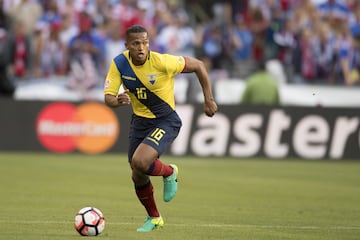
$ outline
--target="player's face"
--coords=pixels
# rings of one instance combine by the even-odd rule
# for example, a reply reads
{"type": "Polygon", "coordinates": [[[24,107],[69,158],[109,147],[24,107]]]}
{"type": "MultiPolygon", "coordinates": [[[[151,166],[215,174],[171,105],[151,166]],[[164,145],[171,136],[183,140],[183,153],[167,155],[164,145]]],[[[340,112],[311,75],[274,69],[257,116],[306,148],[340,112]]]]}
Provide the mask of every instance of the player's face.
{"type": "Polygon", "coordinates": [[[126,43],[125,44],[126,48],[129,50],[132,61],[135,65],[140,65],[144,64],[148,56],[149,46],[149,41],[148,36],[146,32],[143,32],[139,33],[131,33],[127,39],[126,43]]]}

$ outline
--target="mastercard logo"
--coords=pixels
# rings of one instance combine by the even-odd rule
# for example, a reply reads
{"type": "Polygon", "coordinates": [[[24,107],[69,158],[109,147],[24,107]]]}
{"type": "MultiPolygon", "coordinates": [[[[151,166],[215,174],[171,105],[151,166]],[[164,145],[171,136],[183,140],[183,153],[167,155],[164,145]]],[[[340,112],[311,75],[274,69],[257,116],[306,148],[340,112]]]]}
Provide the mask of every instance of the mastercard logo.
{"type": "Polygon", "coordinates": [[[68,153],[76,150],[88,154],[97,154],[105,152],[113,146],[119,135],[120,129],[117,117],[112,110],[102,104],[94,102],[85,103],[78,106],[68,103],[57,102],[48,105],[42,109],[38,116],[36,123],[36,129],[38,138],[41,144],[48,150],[58,153],[68,153]]]}

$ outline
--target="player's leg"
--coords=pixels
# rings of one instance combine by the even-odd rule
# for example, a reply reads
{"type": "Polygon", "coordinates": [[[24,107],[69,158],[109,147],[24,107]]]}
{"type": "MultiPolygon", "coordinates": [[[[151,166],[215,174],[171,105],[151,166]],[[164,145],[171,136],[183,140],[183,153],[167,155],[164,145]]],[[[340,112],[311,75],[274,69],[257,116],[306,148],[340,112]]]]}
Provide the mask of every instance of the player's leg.
{"type": "Polygon", "coordinates": [[[149,147],[139,147],[144,139],[147,135],[149,131],[148,127],[149,123],[133,116],[132,123],[129,134],[129,143],[128,158],[130,165],[132,169],[132,178],[134,185],[136,194],[139,200],[144,207],[147,212],[147,216],[144,223],[142,227],[138,228],[137,231],[144,232],[152,231],[154,229],[160,227],[164,224],[156,205],[153,192],[153,186],[148,175],[146,174],[146,170],[151,163],[153,161],[157,158],[158,154],[156,150],[152,149],[149,147]]]}
{"type": "Polygon", "coordinates": [[[165,224],[157,208],[153,192],[153,186],[148,175],[147,174],[147,170],[154,160],[157,159],[158,154],[156,150],[150,146],[145,144],[141,143],[136,149],[133,155],[130,163],[132,170],[132,179],[134,183],[135,187],[136,194],[138,198],[146,210],[148,215],[146,218],[144,224],[136,231],[143,232],[148,232],[161,227],[165,224]]]}
{"type": "MultiPolygon", "coordinates": [[[[152,147],[157,151],[159,156],[166,151],[178,135],[181,125],[181,121],[175,111],[165,119],[159,121],[154,129],[144,138],[143,143],[144,143],[152,147]]],[[[165,164],[157,158],[152,162],[147,171],[147,174],[151,176],[162,176],[164,183],[164,189],[163,198],[165,202],[171,201],[175,196],[177,192],[178,186],[177,179],[178,173],[178,169],[176,165],[172,164],[169,165],[165,164]]]]}
{"type": "Polygon", "coordinates": [[[148,170],[147,174],[151,176],[163,176],[164,188],[163,194],[163,198],[165,202],[168,202],[172,200],[176,194],[177,190],[177,185],[178,167],[174,164],[167,165],[160,161],[160,159],[156,159],[150,166],[149,170],[148,170]]]}
{"type": "Polygon", "coordinates": [[[148,176],[162,176],[164,184],[163,198],[166,203],[172,200],[176,194],[178,188],[177,185],[177,181],[178,169],[176,165],[172,164],[168,165],[162,162],[158,157],[153,151],[155,150],[151,146],[141,143],[137,149],[131,161],[131,165],[133,169],[133,177],[136,176],[136,182],[142,186],[146,184],[150,180],[146,180],[148,176]],[[151,151],[154,154],[150,154],[151,151]],[[146,174],[144,177],[144,173],[146,174]]]}
{"type": "MultiPolygon", "coordinates": [[[[137,231],[150,231],[158,227],[161,227],[164,223],[156,207],[153,194],[153,188],[149,176],[164,176],[164,199],[171,199],[175,196],[177,189],[177,168],[175,165],[171,166],[162,163],[158,158],[170,145],[177,136],[181,126],[181,121],[174,111],[172,118],[168,117],[163,121],[152,122],[156,127],[149,131],[146,136],[142,135],[143,131],[136,131],[135,128],[131,128],[130,132],[129,159],[132,169],[132,177],[135,185],[137,196],[148,212],[148,216],[146,219],[144,225],[137,231]],[[165,179],[170,183],[165,185],[165,179]]],[[[150,125],[142,119],[137,124],[145,126],[142,128],[137,129],[144,129],[150,125]]],[[[137,121],[136,118],[133,123],[137,121]]]]}
{"type": "Polygon", "coordinates": [[[129,157],[129,161],[132,171],[132,181],[133,181],[136,194],[139,200],[145,208],[149,216],[154,217],[160,216],[158,211],[156,205],[153,195],[153,186],[148,175],[146,174],[146,170],[153,160],[157,158],[157,152],[149,146],[141,143],[143,139],[141,138],[131,137],[137,134],[131,134],[130,137],[128,157],[129,157]],[[141,145],[145,145],[145,147],[138,147],[141,145]]]}
{"type": "MultiPolygon", "coordinates": [[[[173,168],[161,162],[158,158],[158,153],[156,149],[149,145],[141,143],[136,149],[131,160],[132,174],[132,178],[134,183],[137,196],[140,201],[147,211],[148,215],[144,223],[137,231],[142,232],[148,232],[161,227],[165,224],[157,208],[153,192],[153,186],[150,180],[149,175],[158,176],[162,176],[160,174],[164,174],[169,177],[164,177],[164,185],[165,181],[170,183],[169,178],[174,176],[176,181],[177,167],[175,175],[173,168]]],[[[172,195],[175,196],[176,190],[174,193],[174,188],[172,188],[172,195]]],[[[164,187],[165,190],[165,184],[164,187]]]]}

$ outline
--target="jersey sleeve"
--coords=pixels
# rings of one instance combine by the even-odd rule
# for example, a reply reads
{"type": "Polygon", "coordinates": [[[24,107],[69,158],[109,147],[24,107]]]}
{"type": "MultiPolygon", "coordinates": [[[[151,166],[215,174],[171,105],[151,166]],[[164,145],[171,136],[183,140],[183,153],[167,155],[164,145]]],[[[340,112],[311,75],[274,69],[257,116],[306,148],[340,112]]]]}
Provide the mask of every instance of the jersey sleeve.
{"type": "Polygon", "coordinates": [[[116,96],[122,83],[121,79],[121,75],[114,61],[112,61],[109,68],[105,81],[104,86],[104,94],[108,94],[116,96]]]}
{"type": "Polygon", "coordinates": [[[182,72],[185,66],[185,60],[183,56],[177,56],[166,54],[164,56],[165,60],[164,61],[166,64],[167,72],[170,74],[174,75],[178,74],[182,72]]]}

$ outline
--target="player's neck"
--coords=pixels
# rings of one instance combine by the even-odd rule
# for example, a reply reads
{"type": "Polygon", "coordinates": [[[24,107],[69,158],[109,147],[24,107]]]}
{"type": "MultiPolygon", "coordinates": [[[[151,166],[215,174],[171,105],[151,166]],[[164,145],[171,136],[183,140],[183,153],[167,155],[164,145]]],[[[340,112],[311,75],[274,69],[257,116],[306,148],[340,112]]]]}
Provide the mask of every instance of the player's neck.
{"type": "Polygon", "coordinates": [[[146,60],[144,61],[137,61],[133,59],[131,59],[131,60],[133,64],[133,65],[137,66],[141,66],[145,64],[146,60]]]}

